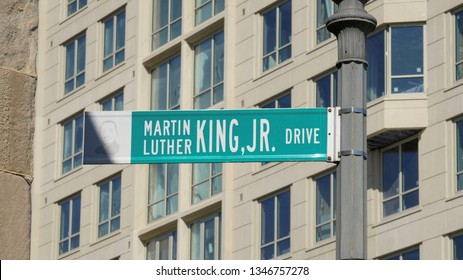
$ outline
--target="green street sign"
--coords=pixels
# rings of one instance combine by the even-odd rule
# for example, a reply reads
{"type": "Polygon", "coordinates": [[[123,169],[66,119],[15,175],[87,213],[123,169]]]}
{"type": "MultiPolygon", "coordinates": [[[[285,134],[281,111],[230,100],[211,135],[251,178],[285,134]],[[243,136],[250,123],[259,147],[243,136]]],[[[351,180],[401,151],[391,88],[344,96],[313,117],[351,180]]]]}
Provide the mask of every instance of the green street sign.
{"type": "Polygon", "coordinates": [[[85,112],[84,164],[125,163],[139,164],[154,163],[234,162],[285,161],[335,161],[336,108],[306,108],[304,109],[259,109],[237,110],[199,110],[108,112],[85,112]]]}

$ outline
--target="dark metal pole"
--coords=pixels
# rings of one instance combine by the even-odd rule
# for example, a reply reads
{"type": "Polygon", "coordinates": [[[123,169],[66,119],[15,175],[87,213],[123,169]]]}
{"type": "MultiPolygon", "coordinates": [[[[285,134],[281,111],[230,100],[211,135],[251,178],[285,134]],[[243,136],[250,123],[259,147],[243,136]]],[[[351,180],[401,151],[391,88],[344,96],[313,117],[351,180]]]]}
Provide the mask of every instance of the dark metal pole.
{"type": "Polygon", "coordinates": [[[338,98],[341,108],[341,160],[337,170],[337,196],[336,239],[336,253],[337,259],[367,259],[367,207],[366,203],[367,183],[367,166],[366,161],[367,157],[366,142],[366,73],[367,63],[365,59],[365,38],[367,34],[373,31],[376,25],[376,19],[365,11],[364,6],[368,0],[332,0],[340,6],[338,12],[330,17],[326,24],[329,31],[336,35],[338,42],[338,98]]]}

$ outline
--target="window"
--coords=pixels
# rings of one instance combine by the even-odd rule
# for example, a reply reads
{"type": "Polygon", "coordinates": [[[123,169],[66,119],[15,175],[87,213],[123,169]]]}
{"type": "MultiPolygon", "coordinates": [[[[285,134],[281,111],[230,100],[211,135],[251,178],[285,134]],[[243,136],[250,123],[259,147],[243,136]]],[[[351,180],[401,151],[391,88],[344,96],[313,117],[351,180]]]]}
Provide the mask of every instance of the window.
{"type": "Polygon", "coordinates": [[[192,224],[190,228],[191,232],[191,241],[190,256],[192,260],[219,260],[221,257],[221,214],[219,213],[204,219],[197,221],[192,224]]]}
{"type": "Polygon", "coordinates": [[[330,38],[331,34],[328,30],[325,24],[328,18],[333,14],[337,12],[338,8],[338,4],[335,3],[331,0],[317,0],[317,44],[318,44],[330,38]]]}
{"type": "Polygon", "coordinates": [[[78,248],[80,243],[80,227],[81,205],[81,195],[79,194],[61,203],[60,204],[60,231],[59,252],[59,256],[71,250],[78,248]]]}
{"type": "Polygon", "coordinates": [[[463,234],[459,234],[461,235],[455,236],[453,238],[453,259],[456,260],[463,260],[463,234]]]}
{"type": "Polygon", "coordinates": [[[417,248],[401,253],[386,257],[384,260],[418,260],[420,259],[420,255],[419,248],[417,248]]]}
{"type": "Polygon", "coordinates": [[[418,205],[419,203],[419,193],[418,154],[418,139],[412,139],[414,140],[397,145],[382,152],[382,172],[383,212],[383,217],[405,210],[418,205]]]}
{"type": "Polygon", "coordinates": [[[387,92],[394,94],[405,93],[420,93],[424,92],[424,79],[423,32],[423,26],[392,26],[367,38],[366,43],[366,58],[369,64],[367,71],[367,94],[368,102],[382,96],[387,92]]]}
{"type": "Polygon", "coordinates": [[[179,177],[179,164],[156,164],[154,165],[150,165],[149,174],[149,186],[148,209],[148,222],[151,222],[155,220],[177,212],[178,208],[178,199],[179,177]]]}
{"type": "Polygon", "coordinates": [[[102,110],[105,111],[120,111],[124,110],[124,100],[123,91],[121,91],[117,93],[106,99],[101,102],[102,110]]]}
{"type": "Polygon", "coordinates": [[[456,80],[458,80],[463,79],[463,11],[461,11],[455,14],[455,62],[456,80]]]}
{"type": "Polygon", "coordinates": [[[83,117],[81,113],[79,115],[67,121],[62,125],[64,130],[63,145],[63,152],[62,171],[62,175],[82,165],[82,153],[83,131],[83,117]]]}
{"type": "Polygon", "coordinates": [[[194,163],[193,166],[193,173],[192,200],[192,204],[195,204],[204,200],[205,199],[217,194],[222,191],[222,163],[194,163]]]}
{"type": "Polygon", "coordinates": [[[181,33],[182,27],[181,29],[182,21],[181,19],[182,15],[182,0],[153,0],[153,8],[152,45],[152,49],[154,50],[179,36],[181,33]]]}
{"type": "Polygon", "coordinates": [[[316,242],[328,239],[336,236],[336,189],[337,191],[336,182],[336,174],[337,173],[333,172],[317,179],[316,180],[316,238],[316,242]]]}
{"type": "Polygon", "coordinates": [[[157,238],[147,243],[147,260],[177,260],[177,231],[172,231],[157,238]]]}
{"type": "Polygon", "coordinates": [[[261,108],[291,108],[291,93],[289,92],[290,93],[285,93],[284,95],[269,102],[268,102],[261,106],[261,108]]]}
{"type": "Polygon", "coordinates": [[[276,65],[285,61],[291,57],[292,24],[291,1],[287,1],[263,13],[263,71],[270,69],[276,65]]]}
{"type": "Polygon", "coordinates": [[[126,17],[125,10],[123,10],[108,19],[103,23],[104,27],[104,40],[103,63],[103,72],[105,72],[124,61],[125,59],[125,23],[126,17]]]}
{"type": "Polygon", "coordinates": [[[180,109],[180,102],[181,72],[181,62],[180,55],[177,55],[166,62],[160,65],[152,71],[152,81],[151,104],[151,108],[154,110],[171,110],[180,109]]]}
{"type": "Polygon", "coordinates": [[[98,237],[101,237],[117,230],[119,230],[120,226],[121,212],[121,175],[104,182],[99,186],[99,216],[98,233],[98,237]]]}
{"type": "Polygon", "coordinates": [[[333,107],[338,105],[337,100],[337,71],[327,75],[316,81],[316,107],[333,107]]]}
{"type": "Polygon", "coordinates": [[[72,15],[78,11],[87,6],[87,0],[67,0],[67,15],[68,17],[72,15]]]}
{"type": "Polygon", "coordinates": [[[223,31],[210,37],[195,47],[195,80],[194,103],[194,109],[204,109],[223,101],[224,95],[224,34],[223,31]]]}
{"type": "Polygon", "coordinates": [[[457,183],[457,191],[462,191],[463,189],[463,119],[456,122],[456,151],[457,149],[456,156],[456,161],[457,161],[456,166],[457,168],[456,173],[457,179],[456,177],[457,183]]]}
{"type": "Polygon", "coordinates": [[[224,1],[226,0],[196,0],[195,9],[195,24],[198,25],[208,19],[224,10],[224,1]]]}
{"type": "Polygon", "coordinates": [[[290,224],[291,216],[290,191],[288,190],[261,201],[261,244],[260,248],[261,254],[261,259],[265,260],[274,258],[290,252],[290,224]]]}
{"type": "Polygon", "coordinates": [[[65,81],[65,89],[64,91],[65,95],[69,93],[82,86],[85,82],[85,77],[86,43],[86,35],[84,34],[79,36],[75,39],[65,45],[66,53],[66,58],[65,81]]]}

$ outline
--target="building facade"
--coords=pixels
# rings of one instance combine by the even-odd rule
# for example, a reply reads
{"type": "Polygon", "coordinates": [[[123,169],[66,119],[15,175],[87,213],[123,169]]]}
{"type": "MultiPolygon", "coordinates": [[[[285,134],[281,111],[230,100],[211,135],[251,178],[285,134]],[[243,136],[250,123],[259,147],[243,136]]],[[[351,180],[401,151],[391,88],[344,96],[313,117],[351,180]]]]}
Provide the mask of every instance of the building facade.
{"type": "MultiPolygon", "coordinates": [[[[330,0],[182,0],[68,0],[40,1],[38,84],[36,100],[36,139],[34,145],[34,179],[32,191],[32,235],[31,258],[36,259],[334,259],[336,232],[336,165],[331,163],[286,162],[167,164],[139,165],[82,165],[84,111],[291,108],[336,106],[337,40],[326,30],[325,21],[338,7],[330,0]]],[[[461,259],[463,252],[463,6],[459,0],[439,1],[374,0],[367,3],[366,10],[378,20],[378,27],[366,40],[366,54],[369,64],[367,86],[368,186],[368,259],[461,259]]]]}

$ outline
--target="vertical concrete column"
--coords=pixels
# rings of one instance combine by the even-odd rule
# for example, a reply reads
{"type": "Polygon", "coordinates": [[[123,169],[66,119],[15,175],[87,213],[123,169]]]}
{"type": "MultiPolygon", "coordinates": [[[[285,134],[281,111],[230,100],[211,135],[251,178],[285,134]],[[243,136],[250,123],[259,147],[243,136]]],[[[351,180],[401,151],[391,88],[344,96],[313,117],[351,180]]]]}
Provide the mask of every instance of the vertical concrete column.
{"type": "Polygon", "coordinates": [[[337,259],[367,259],[367,233],[367,213],[366,200],[367,178],[366,173],[367,169],[366,132],[366,73],[367,63],[365,59],[365,39],[367,34],[373,31],[376,25],[376,21],[374,17],[366,13],[364,6],[368,0],[332,0],[340,6],[338,12],[330,17],[326,23],[329,31],[336,35],[338,42],[338,98],[341,108],[341,160],[337,170],[337,186],[336,251],[337,259]]]}

